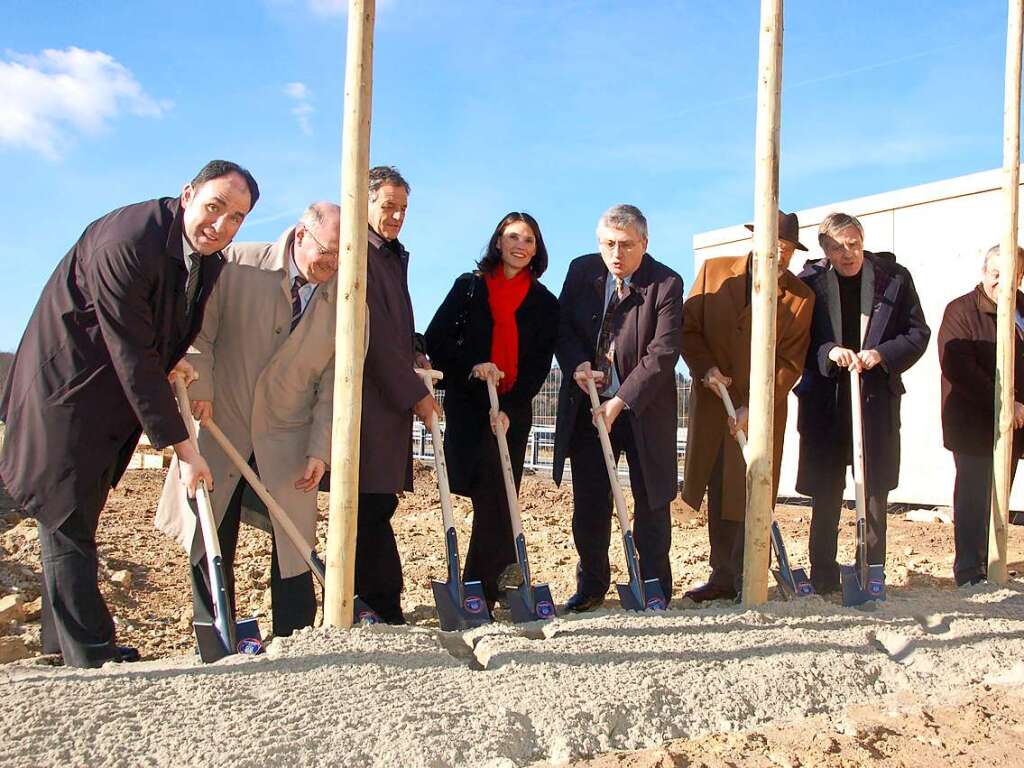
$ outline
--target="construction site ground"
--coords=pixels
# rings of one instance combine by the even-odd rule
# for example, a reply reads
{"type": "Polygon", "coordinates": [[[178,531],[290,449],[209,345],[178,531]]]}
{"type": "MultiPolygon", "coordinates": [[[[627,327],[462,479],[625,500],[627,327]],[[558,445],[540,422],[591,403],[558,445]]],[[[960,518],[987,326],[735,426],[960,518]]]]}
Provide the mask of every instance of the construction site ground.
{"type": "MultiPolygon", "coordinates": [[[[603,610],[517,627],[499,607],[496,624],[466,633],[439,632],[429,584],[446,573],[434,471],[418,465],[415,493],[404,496],[394,521],[404,565],[408,627],[365,627],[344,631],[319,627],[270,642],[267,654],[202,665],[195,656],[186,555],[152,527],[163,471],[133,469],[111,494],[99,527],[100,583],[118,625],[118,642],[139,647],[143,662],[85,671],[55,666],[56,658],[39,655],[39,551],[36,527],[0,493],[0,598],[9,609],[0,628],[0,673],[0,765],[235,765],[242,764],[455,766],[587,765],[592,766],[1018,766],[1024,763],[1024,584],[1018,577],[1024,553],[1024,528],[1010,527],[1010,583],[957,589],[952,582],[953,526],[940,522],[908,522],[902,513],[889,516],[888,602],[844,609],[837,597],[783,601],[772,587],[768,604],[754,611],[724,600],[698,608],[680,596],[707,577],[708,544],[704,512],[673,505],[674,600],[666,614],[640,615],[619,611],[613,587],[603,610]]],[[[570,530],[572,491],[528,475],[523,485],[523,511],[535,581],[549,584],[559,605],[573,592],[575,556],[570,530]]],[[[270,628],[269,537],[246,527],[240,539],[236,570],[239,612],[270,628]]],[[[776,511],[794,563],[805,565],[809,507],[782,506],[776,511]]],[[[839,560],[853,560],[853,511],[843,516],[839,560]]],[[[471,506],[458,498],[455,511],[463,552],[468,540],[471,506]]],[[[613,536],[613,581],[625,578],[619,539],[613,536]]],[[[327,496],[321,493],[320,551],[325,545],[327,496]]]]}

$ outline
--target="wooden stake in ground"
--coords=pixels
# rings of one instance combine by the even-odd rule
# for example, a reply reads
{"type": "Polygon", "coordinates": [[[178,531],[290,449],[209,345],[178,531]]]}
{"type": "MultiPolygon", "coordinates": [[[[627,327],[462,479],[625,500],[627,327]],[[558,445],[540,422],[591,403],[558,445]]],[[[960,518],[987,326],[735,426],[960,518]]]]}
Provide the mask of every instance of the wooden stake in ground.
{"type": "Polygon", "coordinates": [[[326,556],[326,583],[324,593],[324,620],[326,625],[347,628],[352,624],[359,468],[359,451],[365,335],[369,149],[372,85],[372,58],[375,0],[349,0],[346,70],[343,112],[341,210],[335,355],[329,520],[326,556]]]}
{"type": "Polygon", "coordinates": [[[1000,244],[1000,283],[998,287],[997,344],[995,387],[995,441],[993,453],[994,479],[992,501],[992,518],[989,535],[989,558],[987,579],[995,583],[1005,583],[1008,577],[1006,544],[1011,484],[1011,456],[1013,436],[1014,372],[1014,341],[1016,280],[1009,277],[1017,275],[1017,234],[1019,187],[1022,29],[1024,27],[1024,5],[1021,0],[1009,0],[1005,75],[1003,161],[1004,228],[1000,244]]]}
{"type": "Polygon", "coordinates": [[[742,602],[744,606],[756,606],[767,601],[771,515],[772,509],[774,389],[778,271],[778,184],[780,101],[783,43],[783,0],[762,0],[761,9],[757,103],[753,265],[752,269],[750,386],[746,484],[745,541],[743,564],[742,602]]]}

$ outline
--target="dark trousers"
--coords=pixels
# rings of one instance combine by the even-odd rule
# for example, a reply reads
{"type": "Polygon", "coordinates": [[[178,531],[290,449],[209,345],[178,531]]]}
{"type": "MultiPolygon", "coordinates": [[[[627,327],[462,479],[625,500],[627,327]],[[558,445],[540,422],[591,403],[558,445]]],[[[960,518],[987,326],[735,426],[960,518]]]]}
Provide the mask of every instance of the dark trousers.
{"type": "Polygon", "coordinates": [[[355,593],[385,620],[400,617],[403,582],[401,561],[391,521],[399,503],[397,494],[380,494],[360,493],[358,500],[358,515],[355,566],[355,593]]]}
{"type": "MultiPolygon", "coordinates": [[[[516,554],[507,496],[496,441],[489,431],[479,449],[480,455],[470,494],[474,512],[471,535],[463,573],[463,581],[480,580],[487,602],[492,605],[499,597],[498,580],[505,568],[516,562],[516,554]]],[[[513,465],[521,469],[523,461],[521,457],[512,457],[513,465]]],[[[517,477],[516,486],[518,491],[519,481],[517,477]]]]}
{"type": "MultiPolygon", "coordinates": [[[[290,578],[281,578],[276,537],[271,532],[272,552],[270,585],[272,600],[272,630],[275,637],[290,636],[295,630],[312,625],[316,614],[316,602],[312,573],[308,571],[290,578]]],[[[218,538],[220,545],[227,592],[233,619],[235,614],[235,588],[234,563],[239,533],[243,495],[248,485],[244,479],[240,479],[218,527],[218,538]]],[[[198,621],[212,621],[214,615],[207,561],[205,555],[197,565],[192,566],[191,573],[194,618],[198,621]]],[[[256,468],[251,457],[249,463],[256,468]]]]}
{"type": "Polygon", "coordinates": [[[711,575],[708,582],[718,586],[741,592],[742,584],[743,560],[745,537],[745,525],[743,521],[726,520],[722,516],[723,488],[723,472],[724,450],[720,449],[708,483],[708,526],[709,534],[711,575]]]}
{"type": "MultiPolygon", "coordinates": [[[[589,596],[604,596],[610,585],[609,549],[613,498],[597,430],[593,425],[589,407],[580,407],[569,448],[573,488],[573,538],[580,559],[577,569],[577,592],[589,596]]],[[[625,450],[634,502],[634,536],[639,557],[641,574],[643,579],[658,578],[667,599],[671,599],[672,579],[669,555],[671,532],[669,504],[651,507],[648,500],[641,462],[632,432],[629,413],[623,412],[615,421],[610,436],[615,459],[625,450]]]]}
{"type": "Polygon", "coordinates": [[[61,653],[66,666],[81,667],[97,667],[119,655],[115,641],[115,625],[98,586],[98,563],[96,537],[99,516],[109,493],[114,467],[110,466],[96,481],[91,490],[80,498],[77,506],[56,530],[50,531],[43,525],[38,526],[41,555],[42,582],[41,639],[44,653],[61,653]]]}
{"type": "MultiPolygon", "coordinates": [[[[825,491],[812,497],[812,513],[809,542],[809,552],[811,567],[811,581],[816,590],[821,593],[833,591],[839,587],[839,567],[837,560],[838,529],[843,505],[843,493],[845,488],[847,464],[837,462],[832,464],[823,463],[818,469],[825,491]]],[[[869,565],[884,564],[886,556],[887,492],[872,494],[869,489],[867,496],[867,552],[869,565]]],[[[860,566],[858,550],[855,564],[860,566]]]]}
{"type": "MultiPolygon", "coordinates": [[[[953,567],[955,581],[958,586],[987,576],[989,534],[993,477],[993,454],[979,456],[953,452],[956,474],[953,500],[955,555],[953,567]]],[[[1011,466],[1011,484],[1017,468],[1017,461],[1012,461],[1011,466]]]]}

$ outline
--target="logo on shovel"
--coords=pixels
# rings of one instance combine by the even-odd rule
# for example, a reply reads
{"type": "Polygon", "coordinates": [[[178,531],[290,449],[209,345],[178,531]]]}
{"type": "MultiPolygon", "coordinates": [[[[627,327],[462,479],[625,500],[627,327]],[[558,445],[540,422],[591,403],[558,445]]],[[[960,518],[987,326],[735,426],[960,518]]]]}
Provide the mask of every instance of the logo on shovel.
{"type": "Polygon", "coordinates": [[[482,612],[484,608],[484,602],[481,598],[471,595],[466,597],[463,603],[464,607],[469,613],[478,614],[482,612]]]}
{"type": "Polygon", "coordinates": [[[665,610],[666,606],[665,602],[662,598],[656,597],[652,597],[647,600],[646,605],[647,609],[652,610],[665,610]]]}
{"type": "Polygon", "coordinates": [[[539,618],[546,619],[551,618],[555,615],[555,611],[553,603],[546,601],[540,601],[535,604],[536,613],[539,618]]]}
{"type": "Polygon", "coordinates": [[[257,655],[261,653],[263,649],[262,642],[256,638],[241,638],[237,644],[236,649],[239,654],[252,655],[257,655]]]}

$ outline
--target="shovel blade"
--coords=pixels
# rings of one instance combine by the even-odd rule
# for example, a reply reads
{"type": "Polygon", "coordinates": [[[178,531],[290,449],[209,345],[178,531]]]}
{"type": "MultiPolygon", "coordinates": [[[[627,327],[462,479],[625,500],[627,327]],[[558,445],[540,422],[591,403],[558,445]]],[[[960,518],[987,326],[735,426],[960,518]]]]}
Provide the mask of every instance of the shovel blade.
{"type": "Polygon", "coordinates": [[[523,623],[541,620],[555,619],[556,613],[549,585],[536,585],[531,588],[525,584],[513,589],[507,589],[505,594],[508,601],[513,623],[523,623]]]}
{"type": "Polygon", "coordinates": [[[858,606],[870,601],[886,599],[885,591],[884,570],[883,565],[870,565],[868,569],[868,578],[866,584],[862,584],[858,568],[853,565],[848,566],[841,566],[840,573],[843,596],[843,605],[847,607],[858,606]]]}
{"type": "Polygon", "coordinates": [[[650,579],[642,582],[623,584],[616,585],[622,607],[627,610],[642,612],[650,610],[655,611],[665,610],[667,606],[667,601],[658,579],[650,579]]]}
{"type": "Polygon", "coordinates": [[[362,624],[370,625],[380,623],[380,616],[363,600],[359,596],[354,596],[353,601],[353,623],[357,625],[362,624]]]}
{"type": "Polygon", "coordinates": [[[233,654],[257,655],[263,651],[262,636],[255,618],[239,620],[235,625],[235,642],[234,647],[230,647],[224,641],[220,633],[212,622],[193,621],[200,658],[204,663],[211,663],[233,654]]]}
{"type": "Polygon", "coordinates": [[[432,586],[437,614],[440,626],[443,631],[460,631],[489,623],[491,619],[482,587],[479,581],[465,583],[462,587],[461,593],[457,582],[441,582],[433,581],[432,586]]]}

